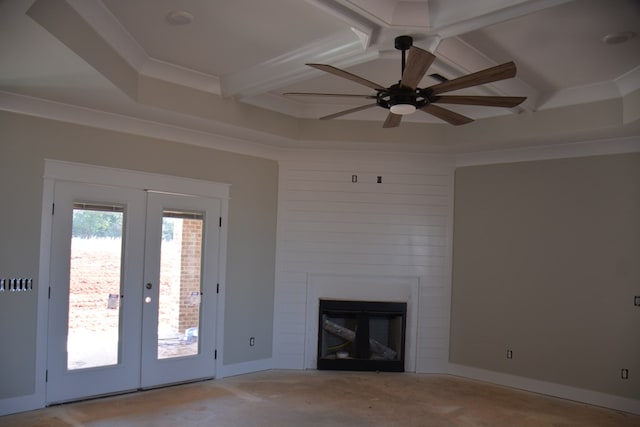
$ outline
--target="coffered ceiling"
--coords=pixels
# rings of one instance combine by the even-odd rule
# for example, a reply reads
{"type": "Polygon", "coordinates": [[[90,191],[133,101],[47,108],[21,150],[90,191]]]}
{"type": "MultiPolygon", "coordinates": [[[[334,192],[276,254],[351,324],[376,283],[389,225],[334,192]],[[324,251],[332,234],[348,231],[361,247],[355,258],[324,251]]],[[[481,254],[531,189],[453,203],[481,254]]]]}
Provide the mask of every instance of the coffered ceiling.
{"type": "Polygon", "coordinates": [[[222,135],[264,144],[348,147],[354,143],[369,145],[391,143],[419,145],[426,151],[466,151],[607,137],[637,135],[640,127],[640,0],[268,0],[129,0],[0,0],[0,109],[45,115],[45,110],[76,111],[150,123],[205,135],[222,135]],[[428,74],[436,73],[450,79],[513,60],[518,70],[515,78],[458,91],[470,95],[526,96],[527,100],[518,107],[505,108],[451,105],[446,107],[474,119],[474,123],[455,127],[421,111],[404,117],[400,128],[380,129],[388,111],[379,106],[321,122],[317,118],[373,102],[367,99],[309,96],[282,96],[288,92],[348,93],[370,95],[375,91],[346,79],[311,68],[306,63],[330,64],[387,87],[401,78],[401,53],[393,47],[395,36],[412,35],[415,45],[436,55],[436,59],[419,86],[426,87],[438,82],[428,74]]]}

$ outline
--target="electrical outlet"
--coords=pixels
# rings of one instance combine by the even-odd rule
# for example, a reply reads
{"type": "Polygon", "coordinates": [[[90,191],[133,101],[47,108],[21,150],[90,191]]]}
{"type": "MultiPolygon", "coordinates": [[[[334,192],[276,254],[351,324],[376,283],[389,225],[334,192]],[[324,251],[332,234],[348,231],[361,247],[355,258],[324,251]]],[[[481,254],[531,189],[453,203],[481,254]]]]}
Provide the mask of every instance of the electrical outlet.
{"type": "Polygon", "coordinates": [[[255,337],[250,337],[249,341],[249,345],[252,346],[256,345],[255,344],[255,337]]]}
{"type": "Polygon", "coordinates": [[[634,305],[636,306],[640,306],[640,296],[635,296],[634,299],[634,305]]]}
{"type": "Polygon", "coordinates": [[[513,358],[513,354],[512,350],[507,350],[507,354],[506,355],[507,359],[511,359],[513,358]]]}
{"type": "Polygon", "coordinates": [[[353,174],[355,175],[352,175],[351,180],[352,183],[357,183],[358,179],[357,175],[353,174]]]}
{"type": "Polygon", "coordinates": [[[382,183],[382,176],[377,176],[377,183],[382,183]]]}
{"type": "Polygon", "coordinates": [[[629,379],[629,373],[628,369],[624,368],[622,369],[621,370],[621,378],[627,380],[625,379],[629,379]]]}

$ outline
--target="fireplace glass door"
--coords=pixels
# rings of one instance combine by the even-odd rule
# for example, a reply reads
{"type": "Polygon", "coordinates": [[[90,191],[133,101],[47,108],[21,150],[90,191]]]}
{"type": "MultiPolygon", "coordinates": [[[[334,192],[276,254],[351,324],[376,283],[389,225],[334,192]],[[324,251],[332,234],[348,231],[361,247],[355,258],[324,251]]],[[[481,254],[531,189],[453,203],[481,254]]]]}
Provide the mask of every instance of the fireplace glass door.
{"type": "Polygon", "coordinates": [[[404,372],[404,355],[406,320],[406,303],[332,300],[320,300],[319,313],[318,355],[317,368],[329,370],[380,371],[404,372]]]}

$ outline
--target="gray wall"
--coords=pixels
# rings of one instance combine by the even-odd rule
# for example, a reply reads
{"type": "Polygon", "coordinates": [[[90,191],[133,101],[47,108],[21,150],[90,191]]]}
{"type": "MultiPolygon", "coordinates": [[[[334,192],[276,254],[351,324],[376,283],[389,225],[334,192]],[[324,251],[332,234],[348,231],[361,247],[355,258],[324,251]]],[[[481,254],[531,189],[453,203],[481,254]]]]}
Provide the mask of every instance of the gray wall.
{"type": "MultiPolygon", "coordinates": [[[[0,112],[0,192],[2,202],[0,206],[0,277],[34,277],[36,287],[48,285],[38,282],[40,223],[42,199],[42,177],[45,158],[93,164],[221,182],[232,184],[228,225],[227,282],[224,354],[224,364],[230,364],[272,357],[272,337],[278,166],[274,161],[47,120],[16,114],[0,112]],[[250,336],[256,337],[255,348],[248,345],[250,336]]],[[[34,391],[35,379],[34,369],[36,336],[37,292],[0,295],[0,340],[0,399],[30,394],[34,391]]]]}
{"type": "Polygon", "coordinates": [[[640,154],[627,154],[459,168],[456,173],[455,190],[454,246],[450,362],[637,399],[640,395],[640,307],[633,306],[633,297],[640,294],[640,154]],[[620,368],[629,368],[630,380],[621,380],[620,368]],[[513,360],[506,360],[506,349],[513,350],[513,360]]]}

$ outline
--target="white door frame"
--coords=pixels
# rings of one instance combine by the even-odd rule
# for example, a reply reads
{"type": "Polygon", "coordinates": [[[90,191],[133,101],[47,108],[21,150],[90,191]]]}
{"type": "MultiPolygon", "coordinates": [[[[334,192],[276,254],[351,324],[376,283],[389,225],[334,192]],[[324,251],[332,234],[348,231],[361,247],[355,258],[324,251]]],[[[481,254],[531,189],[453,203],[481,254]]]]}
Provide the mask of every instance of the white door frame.
{"type": "Polygon", "coordinates": [[[42,206],[39,277],[37,334],[36,351],[35,393],[29,402],[24,401],[24,410],[40,408],[46,406],[47,333],[49,275],[51,250],[52,218],[52,207],[55,181],[69,181],[83,183],[105,185],[168,193],[185,194],[202,197],[220,199],[222,223],[219,238],[219,257],[218,274],[220,285],[216,313],[216,347],[218,356],[216,362],[216,375],[222,372],[224,333],[224,308],[226,281],[226,259],[228,211],[230,184],[222,183],[100,166],[79,163],[45,159],[42,206]]]}

